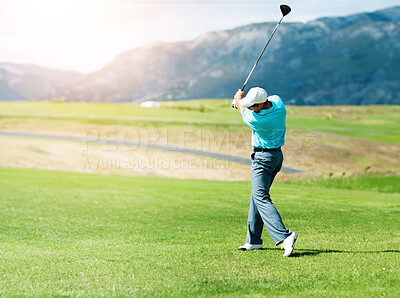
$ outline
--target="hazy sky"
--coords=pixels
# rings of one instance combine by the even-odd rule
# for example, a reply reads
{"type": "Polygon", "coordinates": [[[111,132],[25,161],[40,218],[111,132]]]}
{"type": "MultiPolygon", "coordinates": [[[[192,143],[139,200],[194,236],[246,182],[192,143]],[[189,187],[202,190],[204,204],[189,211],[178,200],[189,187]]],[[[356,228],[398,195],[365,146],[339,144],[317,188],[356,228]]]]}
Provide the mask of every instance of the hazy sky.
{"type": "Polygon", "coordinates": [[[336,16],[368,11],[399,5],[399,0],[368,1],[362,0],[313,0],[293,1],[289,0],[271,1],[250,0],[246,1],[232,0],[160,0],[156,1],[134,0],[0,0],[0,62],[33,63],[53,68],[77,70],[81,72],[90,72],[100,68],[111,61],[120,53],[156,40],[167,41],[178,41],[192,39],[208,31],[228,29],[254,22],[278,21],[280,17],[279,5],[283,3],[292,6],[292,13],[285,18],[286,22],[300,21],[304,22],[325,16],[336,16]]]}

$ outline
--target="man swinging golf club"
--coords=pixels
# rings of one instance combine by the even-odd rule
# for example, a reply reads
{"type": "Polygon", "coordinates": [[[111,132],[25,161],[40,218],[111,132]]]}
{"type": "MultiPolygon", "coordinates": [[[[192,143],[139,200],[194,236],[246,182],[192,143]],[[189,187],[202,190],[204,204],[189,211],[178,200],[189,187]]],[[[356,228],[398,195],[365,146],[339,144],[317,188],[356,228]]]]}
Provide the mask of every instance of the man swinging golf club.
{"type": "Polygon", "coordinates": [[[279,96],[275,95],[267,97],[267,93],[263,88],[256,87],[251,89],[243,99],[244,93],[240,88],[235,95],[237,109],[243,118],[243,121],[252,128],[252,145],[254,149],[252,156],[251,176],[252,190],[248,217],[247,236],[245,245],[239,247],[240,250],[253,250],[262,248],[262,241],[261,236],[264,224],[272,239],[276,245],[282,244],[285,257],[290,256],[294,248],[294,244],[297,238],[297,234],[285,228],[280,215],[271,200],[269,192],[272,183],[276,175],[280,170],[282,165],[283,159],[281,148],[284,144],[286,127],[285,123],[286,119],[286,109],[282,100],[279,96]]]}
{"type": "Polygon", "coordinates": [[[275,244],[280,245],[285,250],[284,255],[286,257],[290,256],[293,251],[295,242],[297,238],[297,234],[285,228],[280,215],[271,200],[269,192],[272,183],[276,175],[280,170],[282,166],[283,158],[281,148],[284,144],[286,127],[286,109],[282,100],[279,96],[275,95],[267,97],[267,93],[264,89],[257,87],[251,88],[244,98],[244,92],[245,86],[284,17],[292,11],[288,5],[281,5],[280,9],[282,13],[282,17],[273,31],[269,39],[250,72],[242,88],[238,90],[232,103],[232,107],[237,108],[242,117],[244,122],[252,128],[252,144],[254,151],[251,156],[252,160],[251,172],[252,190],[248,217],[247,234],[246,243],[238,248],[242,250],[262,249],[262,241],[261,236],[264,224],[275,244]]]}

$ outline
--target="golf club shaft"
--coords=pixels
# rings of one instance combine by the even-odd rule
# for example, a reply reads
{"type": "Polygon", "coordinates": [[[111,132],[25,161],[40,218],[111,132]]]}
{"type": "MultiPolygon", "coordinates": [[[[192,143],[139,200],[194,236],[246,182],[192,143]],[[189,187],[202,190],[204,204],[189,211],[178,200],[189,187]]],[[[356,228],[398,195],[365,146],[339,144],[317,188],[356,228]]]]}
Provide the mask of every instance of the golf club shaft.
{"type": "Polygon", "coordinates": [[[262,56],[270,42],[275,33],[282,21],[284,16],[282,16],[282,17],[274,29],[269,39],[261,53],[258,58],[256,62],[250,72],[241,90],[244,91],[245,88],[249,79],[251,76],[255,68],[262,56]]]}

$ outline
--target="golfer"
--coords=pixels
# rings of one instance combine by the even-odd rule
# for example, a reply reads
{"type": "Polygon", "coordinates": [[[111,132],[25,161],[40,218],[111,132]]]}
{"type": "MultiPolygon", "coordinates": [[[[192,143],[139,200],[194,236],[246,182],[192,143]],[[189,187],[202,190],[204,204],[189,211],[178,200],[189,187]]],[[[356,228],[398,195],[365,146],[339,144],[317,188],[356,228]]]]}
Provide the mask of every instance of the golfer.
{"type": "Polygon", "coordinates": [[[262,249],[262,241],[261,237],[264,224],[276,246],[280,244],[285,251],[283,256],[288,257],[293,252],[295,242],[297,238],[297,234],[285,228],[280,215],[271,200],[269,192],[272,183],[276,175],[280,170],[282,165],[283,159],[281,148],[284,144],[286,125],[286,109],[282,100],[279,96],[275,95],[267,97],[267,93],[263,88],[256,87],[251,89],[243,99],[244,92],[239,89],[235,95],[236,107],[241,115],[245,123],[252,128],[252,144],[254,151],[251,156],[252,160],[251,171],[251,175],[252,191],[248,216],[247,233],[247,237],[245,245],[239,247],[240,250],[247,250],[262,249]]]}

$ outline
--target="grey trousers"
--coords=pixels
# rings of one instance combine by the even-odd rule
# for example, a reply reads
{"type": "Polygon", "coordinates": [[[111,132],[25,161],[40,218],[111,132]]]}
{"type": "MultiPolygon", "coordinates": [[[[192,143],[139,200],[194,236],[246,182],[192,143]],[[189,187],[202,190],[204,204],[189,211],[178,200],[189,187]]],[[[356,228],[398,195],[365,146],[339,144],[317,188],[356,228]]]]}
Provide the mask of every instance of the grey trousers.
{"type": "Polygon", "coordinates": [[[272,151],[270,152],[256,152],[252,154],[251,178],[252,186],[252,191],[248,216],[248,225],[246,242],[252,244],[262,244],[261,236],[264,224],[276,246],[293,232],[285,228],[280,215],[271,200],[269,192],[272,183],[276,175],[281,170],[283,159],[282,151],[272,151]]]}

